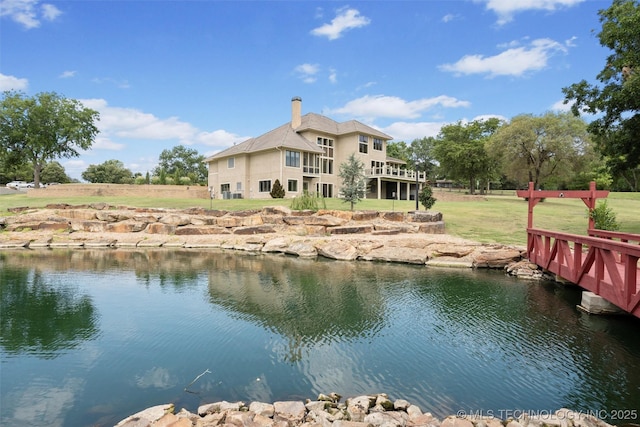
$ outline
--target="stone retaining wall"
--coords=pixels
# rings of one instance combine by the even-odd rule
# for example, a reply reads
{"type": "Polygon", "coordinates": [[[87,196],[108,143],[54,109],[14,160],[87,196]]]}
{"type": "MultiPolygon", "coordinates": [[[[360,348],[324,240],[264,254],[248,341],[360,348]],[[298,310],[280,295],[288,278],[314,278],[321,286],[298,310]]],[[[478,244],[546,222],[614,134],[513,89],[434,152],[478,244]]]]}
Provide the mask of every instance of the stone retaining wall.
{"type": "Polygon", "coordinates": [[[115,427],[150,427],[154,426],[173,427],[369,427],[613,427],[592,415],[562,409],[552,412],[548,411],[530,412],[520,411],[504,412],[505,419],[487,415],[466,415],[463,411],[440,420],[429,413],[403,399],[392,401],[384,394],[358,396],[347,399],[340,404],[341,396],[335,393],[327,395],[320,395],[316,401],[285,401],[270,403],[254,402],[247,405],[243,402],[220,402],[202,405],[195,414],[183,409],[174,415],[175,408],[173,404],[158,405],[147,409],[120,421],[115,427]]]}
{"type": "Polygon", "coordinates": [[[88,206],[50,205],[45,209],[15,208],[16,216],[0,217],[0,249],[43,248],[147,248],[154,247],[177,248],[215,248],[266,253],[279,253],[303,257],[322,257],[338,260],[358,260],[392,262],[445,267],[506,268],[509,274],[530,279],[543,279],[543,273],[536,265],[523,261],[524,248],[498,244],[483,244],[444,234],[445,226],[440,213],[423,211],[412,212],[342,211],[325,210],[317,211],[292,211],[285,207],[269,207],[259,210],[232,212],[198,208],[182,210],[126,208],[96,204],[88,206]]]}
{"type": "Polygon", "coordinates": [[[277,233],[303,235],[430,233],[444,233],[445,227],[441,213],[424,211],[410,212],[346,211],[331,210],[309,211],[294,211],[285,207],[268,207],[258,210],[232,211],[210,210],[199,208],[178,210],[117,207],[99,203],[86,206],[75,206],[59,204],[49,205],[44,209],[17,208],[13,210],[21,215],[0,218],[0,228],[7,231],[36,230],[49,230],[102,233],[106,232],[187,235],[236,234],[248,235],[277,233]]]}

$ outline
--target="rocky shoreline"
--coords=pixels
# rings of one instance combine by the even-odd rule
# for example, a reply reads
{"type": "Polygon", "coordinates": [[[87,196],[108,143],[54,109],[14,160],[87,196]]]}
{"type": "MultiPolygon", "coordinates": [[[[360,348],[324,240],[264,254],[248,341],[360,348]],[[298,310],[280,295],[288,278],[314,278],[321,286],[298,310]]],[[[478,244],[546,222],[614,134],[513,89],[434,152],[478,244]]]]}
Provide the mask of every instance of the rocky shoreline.
{"type": "Polygon", "coordinates": [[[119,422],[115,427],[317,427],[612,427],[592,414],[579,413],[565,408],[554,411],[497,411],[498,418],[488,411],[484,414],[481,410],[469,415],[464,410],[440,420],[403,399],[392,400],[385,394],[367,395],[352,397],[341,403],[341,396],[335,393],[327,395],[322,394],[314,401],[283,401],[271,403],[253,402],[246,404],[242,402],[220,402],[202,405],[198,408],[197,413],[192,413],[183,408],[176,414],[174,404],[167,404],[151,407],[128,417],[119,422]]]}
{"type": "Polygon", "coordinates": [[[393,262],[444,267],[484,268],[505,269],[508,274],[529,279],[546,278],[538,267],[524,259],[525,248],[498,244],[483,244],[445,234],[445,224],[439,212],[423,211],[408,212],[348,211],[323,210],[317,211],[293,211],[285,207],[267,207],[255,210],[235,211],[206,210],[202,208],[184,209],[157,209],[124,207],[98,203],[78,206],[58,204],[39,209],[25,207],[13,209],[14,215],[0,218],[0,249],[111,248],[148,248],[152,247],[205,249],[212,248],[267,253],[280,253],[306,258],[323,257],[336,260],[393,262]]]}

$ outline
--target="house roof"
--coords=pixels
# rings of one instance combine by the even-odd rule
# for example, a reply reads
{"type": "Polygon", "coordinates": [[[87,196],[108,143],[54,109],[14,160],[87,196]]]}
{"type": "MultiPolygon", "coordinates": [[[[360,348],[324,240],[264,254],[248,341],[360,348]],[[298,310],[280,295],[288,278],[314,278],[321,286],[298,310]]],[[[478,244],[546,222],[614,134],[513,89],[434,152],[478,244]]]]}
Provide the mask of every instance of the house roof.
{"type": "Polygon", "coordinates": [[[208,157],[205,162],[220,158],[278,148],[289,148],[309,152],[320,153],[324,151],[316,143],[308,140],[300,135],[300,131],[313,130],[337,136],[355,133],[362,133],[388,140],[394,139],[391,136],[355,120],[339,123],[325,116],[313,113],[308,113],[301,117],[301,125],[294,130],[289,122],[258,137],[249,139],[208,157]]]}
{"type": "Polygon", "coordinates": [[[352,120],[345,122],[337,122],[325,116],[313,113],[307,113],[301,117],[301,125],[295,129],[298,132],[309,130],[313,130],[320,131],[338,136],[353,133],[363,133],[382,138],[380,139],[390,140],[394,138],[374,128],[364,124],[356,120],[352,120]]]}
{"type": "Polygon", "coordinates": [[[209,161],[218,158],[261,151],[278,148],[289,148],[309,152],[321,153],[324,151],[317,144],[308,140],[300,135],[292,129],[290,123],[287,123],[256,138],[251,138],[213,155],[204,160],[209,161]]]}

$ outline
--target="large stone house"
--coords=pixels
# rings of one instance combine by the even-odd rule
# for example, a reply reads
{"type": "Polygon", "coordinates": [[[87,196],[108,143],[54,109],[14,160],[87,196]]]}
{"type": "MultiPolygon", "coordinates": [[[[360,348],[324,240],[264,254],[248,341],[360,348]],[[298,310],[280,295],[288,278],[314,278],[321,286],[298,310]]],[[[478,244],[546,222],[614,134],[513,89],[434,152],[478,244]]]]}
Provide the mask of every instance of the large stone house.
{"type": "Polygon", "coordinates": [[[295,96],[291,101],[292,112],[291,121],[260,136],[246,140],[209,157],[205,161],[208,165],[208,184],[214,198],[268,198],[276,178],[285,189],[285,197],[295,197],[306,191],[328,197],[339,197],[341,182],[339,167],[353,152],[364,164],[367,181],[366,198],[407,200],[415,198],[416,186],[420,187],[425,181],[424,174],[406,169],[406,162],[386,156],[387,141],[393,140],[391,136],[355,120],[339,123],[325,116],[313,113],[302,115],[302,99],[295,96]]]}

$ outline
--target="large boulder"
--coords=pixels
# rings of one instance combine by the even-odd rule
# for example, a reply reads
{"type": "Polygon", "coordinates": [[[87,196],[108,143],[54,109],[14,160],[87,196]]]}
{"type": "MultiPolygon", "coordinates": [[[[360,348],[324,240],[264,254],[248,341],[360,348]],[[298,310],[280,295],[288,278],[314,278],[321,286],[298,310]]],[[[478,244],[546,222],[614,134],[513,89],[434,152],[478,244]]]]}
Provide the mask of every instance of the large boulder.
{"type": "Polygon", "coordinates": [[[356,248],[348,242],[342,241],[331,241],[329,242],[320,244],[316,246],[319,255],[323,256],[327,258],[339,260],[345,260],[349,261],[354,260],[358,257],[358,252],[356,248]]]}
{"type": "Polygon", "coordinates": [[[480,251],[475,255],[473,265],[477,268],[504,268],[508,265],[523,258],[523,253],[517,249],[505,247],[497,247],[480,251]]]}
{"type": "Polygon", "coordinates": [[[286,248],[284,252],[288,254],[295,255],[305,258],[314,258],[318,256],[318,252],[315,246],[310,243],[302,241],[298,241],[291,244],[286,248]]]}
{"type": "Polygon", "coordinates": [[[409,248],[389,246],[381,246],[381,247],[373,249],[366,253],[360,255],[360,259],[370,261],[378,261],[393,262],[415,264],[425,264],[427,257],[425,250],[417,250],[413,248],[409,248]]]}

